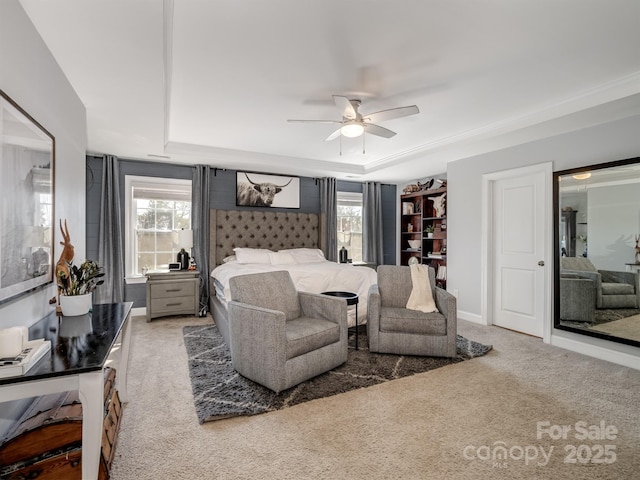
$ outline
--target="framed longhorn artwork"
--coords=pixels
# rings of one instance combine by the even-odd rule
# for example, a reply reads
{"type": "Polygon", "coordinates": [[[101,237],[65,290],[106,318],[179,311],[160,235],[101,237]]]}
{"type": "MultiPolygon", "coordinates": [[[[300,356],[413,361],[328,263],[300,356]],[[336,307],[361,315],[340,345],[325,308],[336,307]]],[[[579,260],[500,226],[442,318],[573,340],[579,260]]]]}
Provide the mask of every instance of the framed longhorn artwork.
{"type": "Polygon", "coordinates": [[[236,206],[261,207],[286,208],[300,208],[300,181],[299,177],[243,172],[237,172],[236,201],[236,206]]]}

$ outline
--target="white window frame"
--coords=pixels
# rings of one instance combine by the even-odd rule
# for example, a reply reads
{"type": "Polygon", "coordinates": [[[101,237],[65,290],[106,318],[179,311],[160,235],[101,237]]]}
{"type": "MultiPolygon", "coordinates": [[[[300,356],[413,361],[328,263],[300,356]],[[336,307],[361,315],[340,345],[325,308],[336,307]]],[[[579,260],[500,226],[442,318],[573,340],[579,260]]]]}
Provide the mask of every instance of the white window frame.
{"type": "MultiPolygon", "coordinates": [[[[348,201],[354,201],[359,202],[363,209],[363,194],[360,192],[356,192],[336,191],[336,205],[338,205],[341,200],[348,201]]],[[[360,255],[362,256],[363,252],[361,250],[360,255]]],[[[339,227],[336,223],[336,229],[339,227]]],[[[361,224],[363,219],[361,217],[361,224]]],[[[363,232],[360,233],[363,234],[363,232]]]]}
{"type": "Polygon", "coordinates": [[[125,243],[124,247],[125,253],[125,280],[127,284],[142,283],[146,283],[146,277],[142,275],[133,273],[133,266],[135,265],[136,245],[135,239],[133,235],[136,229],[135,223],[137,217],[132,213],[133,203],[133,187],[142,184],[152,186],[165,187],[178,185],[192,187],[192,181],[190,180],[159,177],[154,177],[130,175],[125,175],[125,243]]]}

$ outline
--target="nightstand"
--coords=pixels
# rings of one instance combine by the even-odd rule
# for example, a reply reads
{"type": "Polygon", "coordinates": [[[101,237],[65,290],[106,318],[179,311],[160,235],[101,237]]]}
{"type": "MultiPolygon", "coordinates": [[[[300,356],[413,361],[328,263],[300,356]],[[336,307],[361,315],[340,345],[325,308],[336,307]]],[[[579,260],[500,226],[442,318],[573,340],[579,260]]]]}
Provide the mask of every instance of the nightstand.
{"type": "Polygon", "coordinates": [[[180,271],[156,272],[147,274],[146,293],[147,322],[156,317],[172,315],[189,314],[198,315],[199,307],[199,271],[187,270],[180,271]]]}

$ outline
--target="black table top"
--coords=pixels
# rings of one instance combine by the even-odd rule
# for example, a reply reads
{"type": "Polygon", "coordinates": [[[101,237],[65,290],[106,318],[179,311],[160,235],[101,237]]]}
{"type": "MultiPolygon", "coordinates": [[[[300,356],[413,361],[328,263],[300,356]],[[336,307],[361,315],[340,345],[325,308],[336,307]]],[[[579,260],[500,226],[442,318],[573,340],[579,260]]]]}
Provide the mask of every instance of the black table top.
{"type": "Polygon", "coordinates": [[[89,372],[102,369],[132,307],[132,302],[111,304],[94,304],[90,313],[86,315],[71,317],[58,316],[54,311],[29,328],[29,340],[43,338],[51,341],[51,352],[47,354],[25,374],[20,376],[1,378],[0,385],[89,372]]]}
{"type": "Polygon", "coordinates": [[[358,294],[353,292],[341,291],[328,291],[326,292],[322,292],[323,295],[327,295],[346,299],[348,305],[353,305],[358,303],[358,294]]]}

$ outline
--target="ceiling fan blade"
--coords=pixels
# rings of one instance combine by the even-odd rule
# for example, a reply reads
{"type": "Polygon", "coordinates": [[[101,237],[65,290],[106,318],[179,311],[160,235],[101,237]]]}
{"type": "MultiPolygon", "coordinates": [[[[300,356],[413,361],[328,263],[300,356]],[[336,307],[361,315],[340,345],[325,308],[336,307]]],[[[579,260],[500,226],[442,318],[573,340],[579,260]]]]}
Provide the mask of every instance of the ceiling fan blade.
{"type": "Polygon", "coordinates": [[[365,132],[382,137],[386,138],[390,138],[397,134],[394,132],[381,126],[369,123],[364,123],[365,132]]]}
{"type": "Polygon", "coordinates": [[[288,119],[287,122],[296,123],[324,123],[337,124],[341,124],[342,122],[341,121],[333,120],[314,120],[294,119],[288,119]]]}
{"type": "Polygon", "coordinates": [[[415,105],[409,106],[401,107],[380,111],[365,115],[363,115],[363,120],[370,122],[377,122],[389,120],[403,117],[413,115],[419,113],[419,108],[415,105]]]}
{"type": "Polygon", "coordinates": [[[341,128],[339,128],[331,134],[324,140],[327,141],[331,141],[337,138],[341,135],[341,128]]]}
{"type": "Polygon", "coordinates": [[[351,120],[356,119],[357,113],[354,107],[351,102],[348,98],[343,96],[333,95],[333,98],[336,105],[342,113],[343,117],[351,120]]]}

